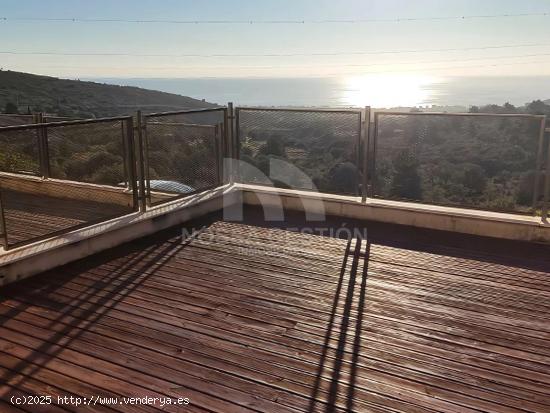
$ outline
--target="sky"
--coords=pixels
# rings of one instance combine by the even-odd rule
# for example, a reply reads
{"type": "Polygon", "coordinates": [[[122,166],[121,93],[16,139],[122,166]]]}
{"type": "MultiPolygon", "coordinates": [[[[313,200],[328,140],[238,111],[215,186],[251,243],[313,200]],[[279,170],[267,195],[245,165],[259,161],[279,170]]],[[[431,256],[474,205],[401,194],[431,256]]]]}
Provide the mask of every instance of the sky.
{"type": "Polygon", "coordinates": [[[461,1],[409,0],[346,0],[338,1],[316,0],[202,0],[116,0],[73,1],[63,0],[0,0],[0,68],[71,78],[110,77],[166,78],[183,77],[315,77],[397,73],[403,76],[525,76],[550,75],[550,0],[465,0],[461,1]],[[442,17],[549,13],[544,16],[526,16],[453,19],[438,19],[442,17]],[[59,19],[88,19],[161,20],[161,22],[127,22],[59,21],[59,19]],[[165,21],[202,21],[193,24],[171,23],[165,21]],[[300,21],[305,23],[265,23],[283,20],[300,21]],[[234,21],[230,23],[207,24],[205,21],[234,21]],[[334,20],[352,20],[356,22],[334,22],[334,20]],[[400,18],[421,20],[396,20],[400,18]]]}

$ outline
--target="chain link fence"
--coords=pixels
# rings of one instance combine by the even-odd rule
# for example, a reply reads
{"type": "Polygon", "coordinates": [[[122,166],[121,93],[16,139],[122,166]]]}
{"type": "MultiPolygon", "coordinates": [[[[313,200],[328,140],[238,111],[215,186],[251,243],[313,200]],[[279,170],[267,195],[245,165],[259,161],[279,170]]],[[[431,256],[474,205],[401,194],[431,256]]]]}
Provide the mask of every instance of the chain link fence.
{"type": "Polygon", "coordinates": [[[30,115],[18,114],[0,114],[0,127],[31,124],[34,123],[35,116],[31,114],[30,115]]]}
{"type": "Polygon", "coordinates": [[[125,145],[126,137],[125,124],[124,120],[115,120],[104,122],[56,126],[47,128],[47,148],[49,156],[49,176],[53,178],[87,183],[120,187],[126,186],[128,182],[127,176],[126,149],[125,145]]]}
{"type": "Polygon", "coordinates": [[[190,195],[220,185],[222,181],[221,161],[226,109],[195,110],[154,114],[144,116],[145,148],[145,175],[148,204],[154,205],[190,195]]]}
{"type": "Polygon", "coordinates": [[[543,180],[540,174],[542,132],[544,128],[544,117],[532,115],[462,114],[447,114],[376,112],[374,123],[374,138],[370,153],[372,195],[376,197],[508,212],[525,213],[540,212],[543,190],[543,180]]]}
{"type": "Polygon", "coordinates": [[[311,190],[328,193],[354,195],[358,195],[360,191],[361,175],[361,111],[296,109],[237,108],[236,115],[237,143],[240,155],[238,178],[245,183],[274,185],[278,187],[311,190]]]}
{"type": "Polygon", "coordinates": [[[71,118],[52,115],[36,114],[0,114],[0,127],[20,125],[25,125],[37,123],[56,122],[74,120],[77,118],[71,118]],[[37,115],[41,116],[37,120],[37,115]]]}
{"type": "Polygon", "coordinates": [[[43,123],[0,127],[0,241],[10,248],[138,210],[138,203],[155,205],[219,186],[224,180],[222,168],[224,154],[231,154],[240,161],[232,172],[241,182],[346,195],[363,195],[368,183],[369,196],[436,204],[520,213],[534,212],[545,216],[550,189],[548,152],[550,137],[544,135],[545,117],[532,115],[459,114],[376,112],[370,128],[362,127],[362,121],[370,122],[370,116],[358,110],[236,108],[235,119],[227,114],[233,110],[221,108],[138,115],[138,133],[134,134],[133,117],[51,122],[42,117],[32,119],[43,123]],[[138,182],[143,189],[141,199],[138,195],[138,182]],[[362,145],[367,135],[369,145],[362,145]]]}
{"type": "Polygon", "coordinates": [[[131,117],[33,124],[0,128],[0,184],[3,207],[7,247],[14,247],[129,213],[137,210],[136,169],[133,146],[133,121],[131,117]]]}
{"type": "Polygon", "coordinates": [[[0,171],[28,175],[34,175],[39,176],[41,173],[41,163],[39,149],[39,131],[35,128],[13,128],[8,129],[4,129],[0,135],[0,171]]]}

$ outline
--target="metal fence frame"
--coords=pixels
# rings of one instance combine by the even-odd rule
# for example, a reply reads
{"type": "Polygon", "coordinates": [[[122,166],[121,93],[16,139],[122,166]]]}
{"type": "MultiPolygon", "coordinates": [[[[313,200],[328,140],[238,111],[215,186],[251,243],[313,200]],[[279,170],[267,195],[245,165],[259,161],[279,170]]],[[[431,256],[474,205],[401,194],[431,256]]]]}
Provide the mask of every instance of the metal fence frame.
{"type": "MultiPolygon", "coordinates": [[[[364,165],[362,161],[363,157],[363,153],[362,149],[365,144],[365,134],[363,128],[363,122],[366,116],[364,110],[352,108],[348,109],[336,108],[315,108],[281,107],[272,108],[268,107],[240,106],[235,108],[235,126],[233,130],[234,137],[233,142],[233,149],[234,159],[240,161],[241,138],[240,133],[240,111],[281,112],[310,113],[316,113],[353,114],[357,115],[357,138],[354,143],[355,161],[358,176],[357,177],[358,186],[356,189],[356,195],[359,196],[363,193],[363,184],[364,180],[361,175],[365,176],[364,165]]],[[[236,162],[237,170],[231,172],[235,182],[240,181],[240,174],[238,168],[239,162],[236,162]]],[[[312,190],[299,188],[299,190],[308,191],[312,190]]],[[[264,184],[258,183],[259,186],[269,186],[264,184]]],[[[368,107],[367,113],[371,110],[368,107]]]]}
{"type": "Polygon", "coordinates": [[[201,192],[215,188],[223,184],[223,175],[222,170],[224,154],[224,143],[229,141],[227,124],[228,122],[228,107],[217,107],[219,108],[192,109],[176,111],[152,113],[143,115],[138,111],[138,139],[142,148],[140,159],[142,165],[141,170],[140,186],[143,185],[142,194],[142,209],[144,210],[149,206],[154,206],[191,196],[201,192]],[[204,113],[217,113],[223,113],[223,121],[220,126],[216,125],[204,125],[215,129],[215,140],[214,144],[215,152],[216,178],[216,183],[208,187],[197,189],[191,192],[182,194],[174,193],[174,196],[162,201],[152,202],[150,178],[149,157],[149,135],[147,131],[148,120],[152,118],[158,118],[182,115],[188,115],[204,113]]]}
{"type": "MultiPolygon", "coordinates": [[[[534,215],[536,212],[536,208],[540,195],[539,190],[541,179],[544,153],[543,153],[546,119],[546,115],[520,114],[475,113],[420,112],[388,111],[373,111],[374,120],[369,127],[369,140],[368,147],[372,146],[372,151],[368,155],[368,162],[369,166],[367,170],[368,175],[368,196],[372,198],[376,198],[376,164],[379,128],[379,118],[382,116],[425,116],[458,117],[526,118],[540,121],[540,126],[537,149],[535,171],[535,178],[533,199],[531,208],[534,215]]],[[[548,209],[548,201],[550,193],[550,142],[549,140],[547,160],[545,170],[545,189],[542,210],[542,217],[546,218],[548,209]]],[[[480,209],[474,207],[465,205],[460,207],[472,209],[480,209]]],[[[408,200],[410,203],[415,201],[408,200]]]]}
{"type": "Polygon", "coordinates": [[[8,237],[6,225],[5,221],[5,217],[3,204],[1,186],[0,189],[0,238],[2,241],[2,245],[6,251],[9,247],[8,237]]]}
{"type": "MultiPolygon", "coordinates": [[[[372,111],[370,107],[361,109],[303,108],[235,107],[230,102],[227,107],[188,110],[154,113],[143,115],[139,110],[136,117],[125,116],[96,119],[44,122],[45,118],[40,115],[35,115],[33,124],[0,127],[0,135],[3,131],[34,130],[36,134],[40,171],[34,175],[47,179],[50,175],[50,154],[48,150],[48,129],[57,127],[92,124],[121,121],[121,129],[124,175],[127,182],[127,186],[132,192],[132,211],[144,211],[150,206],[186,197],[211,189],[228,182],[238,182],[240,177],[232,165],[227,176],[223,173],[224,158],[240,160],[240,111],[250,111],[314,113],[350,113],[358,115],[358,137],[354,144],[354,157],[356,162],[358,177],[357,195],[361,195],[361,202],[365,203],[368,197],[375,197],[376,160],[379,135],[379,120],[381,116],[419,116],[523,118],[539,119],[541,125],[536,149],[535,182],[532,208],[536,207],[539,201],[541,183],[543,187],[542,202],[542,219],[547,220],[550,206],[550,129],[546,128],[546,115],[518,114],[464,113],[381,111],[372,111]],[[223,121],[216,125],[207,125],[220,129],[215,132],[216,183],[212,186],[184,194],[178,194],[164,201],[151,203],[151,190],[149,172],[149,139],[147,131],[148,120],[152,118],[201,113],[218,112],[223,113],[223,121]]],[[[4,241],[5,249],[17,247],[110,219],[102,218],[96,222],[88,222],[50,233],[46,235],[10,245],[5,220],[1,189],[0,187],[0,238],[4,241]]]]}
{"type": "MultiPolygon", "coordinates": [[[[39,123],[43,118],[39,115],[35,118],[38,123],[0,127],[0,137],[3,132],[10,132],[22,130],[36,130],[37,134],[37,144],[39,151],[39,158],[41,169],[40,173],[34,175],[47,179],[50,177],[50,155],[48,149],[48,129],[53,128],[78,125],[83,125],[114,122],[117,121],[121,122],[122,128],[121,133],[123,144],[123,162],[126,167],[128,187],[132,192],[132,204],[130,213],[138,211],[139,207],[138,202],[137,172],[136,168],[134,136],[133,117],[129,116],[114,117],[94,119],[39,123]]],[[[69,227],[27,240],[9,244],[9,231],[6,225],[4,213],[4,209],[0,203],[0,227],[3,227],[0,232],[3,237],[5,250],[22,246],[71,231],[89,226],[128,214],[119,214],[90,221],[69,227]]],[[[1,203],[1,189],[0,187],[0,201],[1,203]]],[[[137,150],[141,153],[141,148],[137,150]]]]}

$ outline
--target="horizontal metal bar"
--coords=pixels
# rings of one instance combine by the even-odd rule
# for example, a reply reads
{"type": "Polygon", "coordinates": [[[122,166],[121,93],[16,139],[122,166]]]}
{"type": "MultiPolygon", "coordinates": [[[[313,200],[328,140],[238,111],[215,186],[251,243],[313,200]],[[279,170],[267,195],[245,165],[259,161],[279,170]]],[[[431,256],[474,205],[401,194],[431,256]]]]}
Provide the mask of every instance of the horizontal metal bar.
{"type": "Polygon", "coordinates": [[[191,127],[196,128],[215,129],[217,125],[199,124],[188,123],[170,122],[161,122],[149,121],[148,123],[147,121],[147,126],[152,125],[157,125],[176,126],[191,127]]]}
{"type": "Polygon", "coordinates": [[[459,116],[466,117],[470,116],[487,117],[511,117],[539,119],[539,120],[545,117],[545,115],[521,114],[507,114],[485,113],[454,112],[414,112],[392,111],[375,111],[374,114],[375,117],[386,115],[404,115],[423,116],[421,115],[430,116],[459,116]]]}
{"type": "Polygon", "coordinates": [[[192,109],[176,111],[166,112],[153,113],[142,115],[146,118],[153,117],[172,116],[185,114],[202,113],[214,112],[218,111],[222,111],[226,108],[224,107],[220,107],[216,108],[210,108],[192,109]]]}
{"type": "Polygon", "coordinates": [[[295,107],[257,107],[241,106],[236,108],[236,111],[246,110],[255,111],[264,111],[268,112],[273,111],[283,111],[311,113],[332,113],[361,114],[361,110],[353,109],[346,109],[338,108],[340,109],[332,108],[317,108],[295,107]]]}
{"type": "Polygon", "coordinates": [[[19,125],[0,127],[0,132],[5,132],[21,130],[32,129],[37,129],[45,127],[59,127],[77,125],[82,125],[99,123],[103,123],[128,120],[128,119],[132,119],[132,116],[124,116],[122,117],[115,117],[92,119],[76,120],[70,121],[52,122],[32,124],[23,125],[19,125]]]}

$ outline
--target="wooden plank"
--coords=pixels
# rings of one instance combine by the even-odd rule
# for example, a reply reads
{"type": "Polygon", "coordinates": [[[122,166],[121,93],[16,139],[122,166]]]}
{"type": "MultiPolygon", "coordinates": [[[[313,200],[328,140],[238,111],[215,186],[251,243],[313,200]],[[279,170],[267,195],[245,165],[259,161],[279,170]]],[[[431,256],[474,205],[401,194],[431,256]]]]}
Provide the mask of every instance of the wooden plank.
{"type": "Polygon", "coordinates": [[[14,243],[26,241],[79,225],[131,212],[130,208],[115,204],[111,204],[45,196],[8,190],[3,190],[2,195],[5,214],[6,227],[10,243],[14,243]]]}
{"type": "Polygon", "coordinates": [[[368,250],[342,240],[233,223],[216,222],[191,242],[183,245],[175,230],[112,250],[1,290],[0,309],[0,367],[25,374],[25,365],[38,366],[47,358],[46,375],[32,379],[44,380],[56,374],[102,388],[99,377],[108,376],[119,391],[126,385],[167,393],[171,385],[186,389],[198,401],[194,408],[215,411],[334,411],[397,412],[545,412],[550,410],[550,330],[545,322],[550,314],[550,279],[542,261],[520,254],[502,253],[492,246],[488,254],[439,243],[437,237],[418,248],[409,241],[371,243],[368,250]],[[94,360],[94,374],[84,377],[81,370],[94,360]]]}

